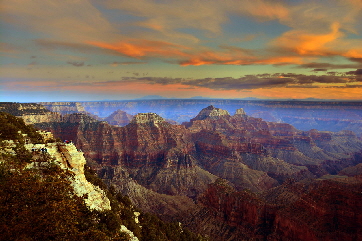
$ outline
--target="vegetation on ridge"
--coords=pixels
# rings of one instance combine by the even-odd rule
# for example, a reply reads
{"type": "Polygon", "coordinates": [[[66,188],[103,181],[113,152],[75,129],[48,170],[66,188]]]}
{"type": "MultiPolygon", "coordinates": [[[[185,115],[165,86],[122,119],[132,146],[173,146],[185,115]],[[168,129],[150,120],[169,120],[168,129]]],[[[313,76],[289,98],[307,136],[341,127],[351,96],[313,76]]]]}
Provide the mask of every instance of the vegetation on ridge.
{"type": "Polygon", "coordinates": [[[12,140],[23,141],[22,133],[23,134],[27,134],[27,138],[33,143],[43,143],[43,139],[42,137],[32,125],[25,125],[25,124],[23,120],[24,119],[18,118],[10,114],[4,112],[0,112],[0,141],[7,140],[12,140]]]}
{"type": "Polygon", "coordinates": [[[83,198],[75,195],[70,179],[72,173],[62,169],[50,160],[38,168],[25,168],[26,164],[31,162],[32,155],[24,146],[26,138],[30,139],[31,143],[42,143],[43,139],[33,127],[24,124],[23,120],[0,111],[0,236],[2,240],[108,240],[130,240],[128,234],[120,231],[122,224],[129,229],[141,240],[201,240],[201,238],[185,229],[180,227],[178,223],[165,223],[155,216],[148,214],[140,214],[138,224],[135,219],[135,209],[128,198],[116,192],[114,188],[108,188],[96,175],[90,168],[85,168],[86,178],[92,183],[102,188],[106,193],[111,203],[112,210],[103,211],[91,210],[86,206],[83,198]],[[28,134],[25,138],[22,134],[28,134]]]}

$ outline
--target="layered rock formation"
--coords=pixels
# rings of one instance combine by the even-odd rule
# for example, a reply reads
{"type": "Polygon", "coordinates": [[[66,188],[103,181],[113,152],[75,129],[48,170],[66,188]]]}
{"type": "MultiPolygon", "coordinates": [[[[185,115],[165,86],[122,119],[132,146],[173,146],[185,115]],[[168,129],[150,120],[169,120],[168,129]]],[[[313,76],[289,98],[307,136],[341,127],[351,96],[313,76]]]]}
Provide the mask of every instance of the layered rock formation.
{"type": "Polygon", "coordinates": [[[317,101],[265,101],[259,100],[255,101],[247,100],[197,100],[163,100],[115,101],[93,102],[83,102],[81,103],[88,112],[104,117],[108,116],[113,112],[117,110],[122,110],[133,115],[140,113],[154,112],[157,113],[165,118],[174,120],[180,123],[187,121],[196,116],[199,111],[206,106],[213,105],[232,113],[241,106],[245,109],[246,113],[251,116],[274,122],[283,122],[291,124],[297,128],[306,131],[314,129],[337,132],[343,130],[350,130],[355,132],[358,136],[362,135],[362,102],[339,102],[317,101]]]}
{"type": "MultiPolygon", "coordinates": [[[[332,132],[315,130],[301,131],[286,123],[267,122],[261,119],[248,116],[243,109],[238,108],[234,116],[227,111],[210,105],[184,125],[172,125],[155,113],[138,114],[124,127],[113,126],[104,121],[100,122],[83,114],[73,114],[64,116],[60,122],[52,122],[37,124],[43,129],[52,131],[56,137],[73,141],[77,147],[83,151],[88,162],[108,184],[112,184],[135,203],[144,210],[150,211],[161,215],[165,218],[184,222],[196,231],[202,231],[217,240],[217,233],[222,235],[220,240],[260,239],[281,240],[284,236],[288,240],[327,240],[332,237],[323,227],[329,225],[325,219],[321,219],[324,226],[314,230],[315,223],[310,220],[303,220],[305,214],[317,219],[319,215],[333,215],[327,212],[321,213],[313,213],[313,204],[318,203],[321,207],[330,205],[328,200],[318,202],[325,197],[317,197],[314,192],[321,192],[329,186],[337,187],[325,193],[329,197],[339,188],[347,188],[345,195],[358,199],[353,190],[358,189],[358,176],[353,179],[340,179],[336,181],[333,175],[350,166],[354,166],[362,162],[362,141],[351,131],[332,132]],[[300,207],[301,211],[296,219],[289,215],[294,206],[300,207]],[[304,198],[313,200],[304,207],[304,198]],[[320,178],[314,182],[305,180],[320,178]],[[296,229],[300,226],[302,231],[296,229]]],[[[351,239],[346,228],[337,229],[341,238],[351,239]]],[[[351,232],[358,238],[358,228],[353,228],[351,232]]],[[[344,216],[343,212],[335,214],[337,218],[344,216]]],[[[355,212],[355,207],[345,212],[355,212]]],[[[346,169],[350,173],[354,172],[346,169]]]]}
{"type": "MultiPolygon", "coordinates": [[[[360,160],[353,155],[362,149],[362,143],[353,133],[345,131],[339,133],[311,131],[299,131],[289,124],[266,122],[261,119],[247,116],[242,109],[238,109],[232,117],[229,112],[210,106],[200,111],[196,117],[183,125],[172,125],[168,123],[161,117],[153,113],[139,114],[134,117],[131,123],[122,128],[111,126],[104,122],[98,122],[81,114],[75,114],[64,117],[64,122],[51,124],[48,129],[64,139],[72,140],[85,152],[87,157],[97,167],[124,165],[132,177],[146,187],[158,192],[175,195],[184,194],[188,196],[196,196],[189,191],[180,191],[197,187],[194,192],[198,193],[205,189],[207,183],[212,182],[215,178],[203,178],[212,175],[224,178],[233,183],[238,190],[246,188],[255,191],[261,191],[277,185],[292,176],[296,180],[328,174],[335,174],[347,166],[356,165],[360,160]],[[176,181],[179,177],[168,178],[175,168],[179,170],[184,170],[193,177],[186,181],[176,181]],[[178,183],[177,185],[165,182],[164,179],[178,183]],[[203,180],[199,185],[191,180],[203,180]],[[200,179],[198,175],[205,176],[200,179]]],[[[182,174],[182,179],[187,175],[182,174]]]]}
{"type": "Polygon", "coordinates": [[[17,103],[7,102],[3,102],[1,103],[0,104],[0,111],[8,113],[13,115],[17,117],[21,117],[27,125],[28,124],[32,124],[46,122],[58,122],[62,119],[60,114],[58,113],[52,112],[48,110],[41,105],[33,103],[17,103]]]}
{"type": "Polygon", "coordinates": [[[77,113],[86,113],[86,111],[82,105],[80,104],[82,103],[74,102],[40,102],[39,104],[43,105],[45,108],[53,112],[57,112],[63,115],[77,113]]]}
{"type": "Polygon", "coordinates": [[[86,117],[81,114],[74,114],[67,117],[67,122],[38,125],[39,127],[53,131],[55,135],[68,140],[73,140],[80,149],[83,150],[88,160],[92,163],[94,167],[100,170],[107,167],[111,167],[122,166],[129,174],[136,181],[144,186],[160,193],[175,195],[184,195],[192,197],[205,190],[207,184],[213,182],[216,177],[198,166],[195,159],[191,154],[193,153],[195,148],[190,134],[184,126],[178,125],[172,125],[168,123],[161,117],[155,114],[149,113],[147,114],[139,114],[135,116],[131,123],[124,127],[118,127],[112,126],[105,122],[97,122],[90,119],[86,122],[71,123],[72,116],[77,115],[86,117]]]}
{"type": "Polygon", "coordinates": [[[289,182],[267,191],[262,195],[257,195],[244,191],[238,192],[221,180],[209,186],[209,188],[198,200],[205,207],[193,215],[193,221],[196,225],[192,227],[196,230],[204,230],[214,240],[309,240],[321,241],[326,240],[360,240],[362,236],[362,197],[360,193],[362,189],[362,180],[361,176],[345,178],[332,178],[328,180],[305,181],[295,183],[289,182]],[[204,222],[210,219],[214,222],[204,222]]]}
{"type": "MultiPolygon", "coordinates": [[[[202,240],[198,236],[192,233],[182,226],[163,222],[156,217],[146,213],[136,211],[134,206],[127,197],[123,196],[113,188],[107,188],[98,177],[94,176],[89,167],[85,170],[84,166],[86,162],[82,152],[78,151],[72,143],[65,143],[55,142],[51,133],[47,132],[37,131],[31,126],[25,125],[24,121],[9,114],[0,112],[0,164],[1,193],[0,197],[1,209],[1,220],[0,231],[2,239],[7,240],[74,240],[84,238],[94,240],[147,240],[151,237],[158,240],[202,240]]],[[[172,201],[183,205],[175,206],[175,210],[194,203],[186,197],[179,197],[172,201]],[[182,199],[186,200],[185,204],[182,199]]],[[[75,115],[73,119],[68,117],[68,121],[75,121],[83,123],[86,118],[78,118],[82,115],[75,115]]],[[[133,192],[137,189],[132,187],[133,192]]]]}
{"type": "Polygon", "coordinates": [[[111,115],[104,119],[106,121],[110,124],[113,125],[121,126],[125,126],[125,125],[129,124],[133,117],[133,115],[131,115],[123,111],[119,110],[116,111],[111,114],[111,115]]]}
{"type": "Polygon", "coordinates": [[[34,161],[27,165],[27,168],[36,168],[45,164],[43,160],[44,155],[49,155],[50,159],[53,159],[55,163],[63,169],[65,169],[69,171],[73,174],[70,180],[72,185],[74,189],[75,194],[80,197],[84,197],[84,200],[86,204],[90,209],[94,209],[102,211],[111,209],[110,202],[103,190],[87,181],[87,180],[84,174],[84,166],[86,162],[82,152],[78,151],[75,146],[71,143],[69,144],[57,143],[37,144],[29,143],[24,145],[27,150],[32,152],[34,161]]]}

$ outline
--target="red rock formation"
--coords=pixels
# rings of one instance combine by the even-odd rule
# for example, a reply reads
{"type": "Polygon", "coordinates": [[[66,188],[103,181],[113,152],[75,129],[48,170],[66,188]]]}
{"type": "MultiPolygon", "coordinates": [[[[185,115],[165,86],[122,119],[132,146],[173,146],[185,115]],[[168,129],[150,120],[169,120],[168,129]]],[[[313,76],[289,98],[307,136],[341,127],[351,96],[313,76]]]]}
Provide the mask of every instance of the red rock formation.
{"type": "MultiPolygon", "coordinates": [[[[229,225],[229,232],[232,232],[232,240],[239,240],[238,237],[243,240],[304,240],[308,241],[351,240],[360,240],[362,236],[362,176],[351,178],[341,178],[305,183],[296,183],[290,182],[266,192],[264,198],[245,191],[238,192],[221,180],[211,185],[199,199],[200,203],[208,210],[204,212],[218,220],[220,224],[229,225]]],[[[207,233],[215,240],[224,240],[217,236],[217,233],[222,231],[221,225],[212,232],[207,233]]],[[[195,230],[199,229],[198,225],[195,230]]]]}
{"type": "Polygon", "coordinates": [[[248,114],[253,117],[261,118],[267,121],[288,123],[294,126],[298,129],[306,131],[314,129],[337,132],[343,130],[351,130],[361,137],[362,131],[362,106],[361,102],[334,102],[312,101],[271,101],[229,100],[204,100],[170,99],[168,100],[148,100],[126,101],[118,101],[84,102],[80,103],[87,112],[103,117],[107,117],[113,112],[120,109],[134,115],[138,113],[155,112],[161,114],[163,117],[174,120],[180,123],[187,121],[196,116],[199,111],[206,106],[213,105],[232,112],[236,109],[243,107],[248,114]]]}
{"type": "Polygon", "coordinates": [[[111,114],[111,115],[104,119],[106,121],[110,124],[113,125],[121,126],[125,126],[125,125],[129,124],[133,117],[133,115],[131,115],[123,111],[119,110],[116,111],[111,114]]]}
{"type": "MultiPolygon", "coordinates": [[[[79,119],[81,115],[71,115],[66,118],[62,129],[59,124],[54,124],[53,131],[64,139],[75,141],[79,148],[83,150],[90,161],[99,166],[109,166],[120,165],[133,169],[139,169],[144,166],[151,168],[175,168],[181,165],[188,167],[198,165],[215,175],[221,176],[234,183],[239,190],[246,188],[255,191],[261,191],[276,185],[275,179],[281,183],[286,179],[292,177],[300,180],[315,175],[319,176],[329,173],[335,174],[342,169],[357,162],[352,154],[361,149],[362,145],[350,132],[336,134],[316,131],[305,132],[299,131],[288,124],[266,122],[258,118],[248,117],[240,108],[234,116],[230,116],[226,111],[211,106],[201,111],[199,115],[184,125],[171,125],[158,115],[150,113],[136,115],[130,124],[122,128],[110,126],[104,122],[99,123],[93,120],[79,119]],[[348,140],[348,148],[342,144],[348,140]]],[[[141,176],[140,171],[132,171],[133,175],[138,175],[138,179],[147,184],[152,182],[152,171],[144,169],[141,176]]]]}
{"type": "Polygon", "coordinates": [[[78,148],[82,150],[90,164],[97,168],[107,182],[118,185],[122,191],[132,194],[132,200],[142,204],[144,208],[152,209],[163,214],[168,210],[177,216],[177,210],[191,201],[190,197],[203,205],[200,209],[192,208],[195,212],[194,220],[199,220],[213,237],[217,240],[217,230],[222,234],[221,240],[255,239],[276,240],[331,240],[335,237],[341,240],[361,240],[360,229],[361,218],[360,211],[360,177],[349,179],[306,181],[299,181],[308,178],[313,178],[328,174],[335,174],[347,166],[355,165],[362,161],[361,155],[362,143],[352,132],[344,131],[339,133],[311,131],[300,131],[287,124],[266,122],[259,118],[248,117],[241,109],[233,116],[220,109],[210,106],[190,122],[183,125],[171,125],[158,115],[151,113],[136,115],[130,123],[123,127],[112,126],[105,122],[99,122],[83,114],[66,115],[56,122],[38,124],[38,126],[53,132],[55,136],[74,141],[78,148]],[[226,180],[233,188],[228,187],[219,181],[209,186],[218,176],[226,180]],[[243,189],[264,193],[262,198],[243,189]],[[172,198],[178,195],[184,196],[181,203],[172,198]],[[152,205],[148,206],[142,197],[147,197],[152,205]],[[161,197],[164,206],[156,204],[161,197]],[[123,183],[123,176],[127,176],[127,183],[123,183]],[[224,224],[218,230],[218,222],[224,224]],[[292,178],[299,182],[287,181],[292,178]],[[130,190],[137,186],[140,190],[130,190]],[[146,196],[146,190],[151,190],[146,196]]]}

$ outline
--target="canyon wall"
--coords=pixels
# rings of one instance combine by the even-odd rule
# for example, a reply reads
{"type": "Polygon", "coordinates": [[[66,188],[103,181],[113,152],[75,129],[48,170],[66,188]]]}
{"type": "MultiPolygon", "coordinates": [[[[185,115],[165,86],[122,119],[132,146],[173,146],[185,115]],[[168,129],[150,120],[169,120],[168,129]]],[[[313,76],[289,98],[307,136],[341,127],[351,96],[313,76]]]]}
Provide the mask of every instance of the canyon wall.
{"type": "Polygon", "coordinates": [[[249,100],[223,100],[219,99],[213,100],[184,100],[186,99],[174,100],[157,100],[119,101],[85,102],[79,102],[87,112],[103,117],[108,117],[113,111],[121,110],[133,115],[140,113],[154,112],[165,118],[173,120],[179,123],[187,121],[196,116],[200,110],[210,105],[214,105],[227,111],[233,115],[236,109],[243,108],[248,115],[253,117],[262,118],[267,121],[276,122],[283,122],[291,124],[297,128],[306,131],[313,129],[324,131],[332,131],[337,132],[343,130],[349,130],[353,131],[360,136],[362,135],[362,102],[324,101],[299,101],[287,100],[283,101],[249,100]]]}
{"type": "Polygon", "coordinates": [[[95,168],[106,183],[115,187],[143,209],[160,215],[167,220],[181,221],[196,232],[201,232],[216,240],[331,240],[335,237],[345,240],[357,240],[361,238],[360,195],[361,181],[358,175],[359,165],[362,161],[362,140],[352,131],[331,132],[314,130],[302,131],[286,123],[268,122],[260,118],[251,117],[240,107],[233,111],[229,111],[209,105],[180,126],[171,124],[161,116],[152,112],[136,114],[129,124],[122,127],[111,125],[104,121],[99,121],[84,114],[79,113],[62,116],[60,121],[51,121],[35,124],[41,129],[51,131],[55,136],[65,140],[72,140],[77,148],[83,152],[89,165],[95,168]],[[335,174],[348,175],[352,177],[340,177],[335,174]]]}

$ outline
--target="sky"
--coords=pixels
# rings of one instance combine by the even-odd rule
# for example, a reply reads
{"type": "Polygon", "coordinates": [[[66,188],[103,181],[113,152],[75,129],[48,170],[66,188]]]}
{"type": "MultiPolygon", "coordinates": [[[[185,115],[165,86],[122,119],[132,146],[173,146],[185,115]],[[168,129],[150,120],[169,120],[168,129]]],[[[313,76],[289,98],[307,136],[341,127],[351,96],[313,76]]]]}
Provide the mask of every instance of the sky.
{"type": "Polygon", "coordinates": [[[197,96],[208,98],[224,98],[297,99],[315,98],[320,99],[362,100],[362,0],[168,0],[0,0],[0,101],[30,102],[49,101],[82,101],[135,99],[155,94],[167,98],[191,98],[197,96]]]}

